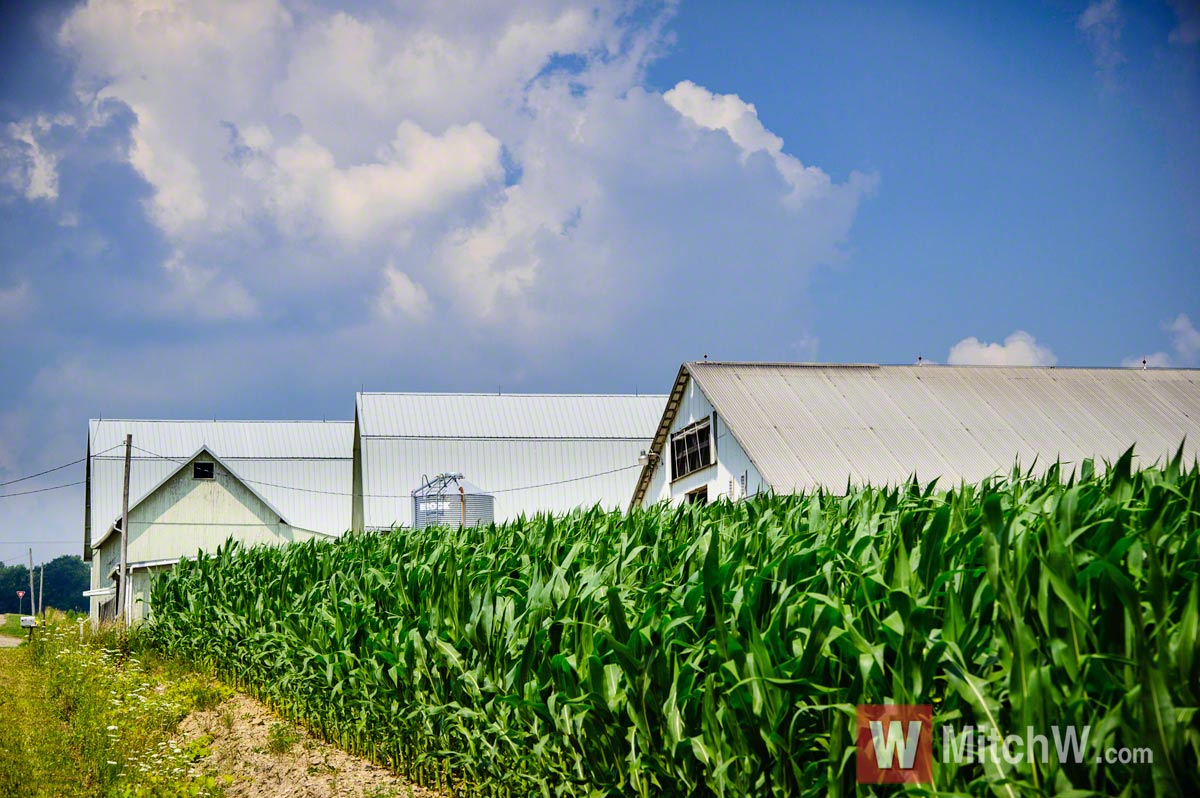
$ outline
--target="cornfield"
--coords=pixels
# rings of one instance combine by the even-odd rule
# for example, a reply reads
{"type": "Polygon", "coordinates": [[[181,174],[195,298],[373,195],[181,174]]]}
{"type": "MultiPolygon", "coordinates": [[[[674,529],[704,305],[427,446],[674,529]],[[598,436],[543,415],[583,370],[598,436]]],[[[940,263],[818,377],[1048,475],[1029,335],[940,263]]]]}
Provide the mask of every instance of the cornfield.
{"type": "Polygon", "coordinates": [[[489,528],[407,530],[248,550],[233,545],[180,567],[155,582],[149,636],[163,650],[208,664],[319,734],[424,783],[468,796],[808,796],[893,793],[896,787],[856,785],[854,751],[858,703],[932,704],[935,722],[1017,731],[1089,726],[1089,751],[1080,761],[943,763],[935,734],[934,784],[905,788],[928,795],[1194,795],[1200,771],[1200,663],[1198,659],[1200,471],[1180,460],[1133,472],[1131,451],[1100,474],[1085,462],[1078,475],[1020,473],[947,491],[920,485],[852,490],[846,495],[769,496],[699,508],[656,508],[626,514],[581,510],[563,517],[535,517],[489,528]],[[1154,764],[1099,764],[1091,747],[1146,746],[1154,764]]]}

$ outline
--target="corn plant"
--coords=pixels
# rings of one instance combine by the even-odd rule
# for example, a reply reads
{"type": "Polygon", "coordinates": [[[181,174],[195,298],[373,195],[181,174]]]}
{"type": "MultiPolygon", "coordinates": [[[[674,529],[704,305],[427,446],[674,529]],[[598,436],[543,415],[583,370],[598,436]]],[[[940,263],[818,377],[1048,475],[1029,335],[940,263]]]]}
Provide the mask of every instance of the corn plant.
{"type": "Polygon", "coordinates": [[[896,788],[855,784],[855,707],[864,703],[933,704],[936,723],[973,724],[1014,731],[1088,725],[1094,744],[1152,748],[1153,764],[1038,761],[935,764],[933,784],[905,788],[925,795],[1194,795],[1200,759],[1200,659],[1197,655],[1200,570],[1200,471],[1177,456],[1161,466],[1134,471],[1131,451],[1100,473],[1086,462],[1078,473],[1023,473],[948,489],[916,484],[673,508],[663,506],[622,514],[583,509],[561,517],[536,516],[486,528],[407,530],[248,550],[232,544],[162,576],[153,588],[151,637],[161,649],[206,663],[321,736],[429,785],[467,796],[822,796],[890,794],[896,788]]]}

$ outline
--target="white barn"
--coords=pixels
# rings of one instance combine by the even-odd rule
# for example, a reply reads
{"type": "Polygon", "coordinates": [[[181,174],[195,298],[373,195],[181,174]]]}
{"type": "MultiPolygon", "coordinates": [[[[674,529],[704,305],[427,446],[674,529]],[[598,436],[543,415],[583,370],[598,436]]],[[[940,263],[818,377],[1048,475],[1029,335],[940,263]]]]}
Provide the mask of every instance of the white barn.
{"type": "Polygon", "coordinates": [[[1185,457],[1195,459],[1200,443],[1200,370],[850,365],[690,362],[680,368],[652,443],[649,460],[638,477],[630,506],[743,497],[767,490],[789,494],[821,487],[839,493],[849,484],[896,485],[914,474],[923,482],[938,478],[945,487],[1009,471],[1015,463],[1044,469],[1057,460],[1076,465],[1086,458],[1114,460],[1131,445],[1143,465],[1173,455],[1186,438],[1185,457]]]}
{"type": "Polygon", "coordinates": [[[353,423],[346,421],[159,421],[103,419],[90,421],[85,495],[84,558],[91,561],[91,616],[112,615],[120,560],[120,532],[125,434],[132,433],[128,550],[130,620],[145,617],[151,575],[201,551],[213,551],[231,537],[246,545],[276,544],[322,536],[337,537],[349,529],[353,423]]]}
{"type": "Polygon", "coordinates": [[[647,448],[664,408],[666,396],[379,393],[358,393],[356,401],[353,465],[353,528],[357,530],[412,526],[412,493],[428,477],[456,472],[494,497],[495,522],[540,512],[561,513],[580,507],[624,508],[635,484],[641,452],[647,448]]]}

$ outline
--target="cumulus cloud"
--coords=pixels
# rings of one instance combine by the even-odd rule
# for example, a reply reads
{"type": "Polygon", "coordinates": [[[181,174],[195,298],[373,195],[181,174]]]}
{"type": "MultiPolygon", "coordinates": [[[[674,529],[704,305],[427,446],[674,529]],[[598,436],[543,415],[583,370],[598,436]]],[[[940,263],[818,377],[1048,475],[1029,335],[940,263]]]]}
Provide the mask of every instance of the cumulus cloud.
{"type": "Polygon", "coordinates": [[[806,166],[797,158],[783,151],[784,140],[768,130],[759,119],[756,107],[733,94],[716,94],[685,79],[663,95],[667,103],[687,119],[703,128],[724,131],[741,151],[742,161],[758,152],[767,154],[791,189],[788,199],[799,204],[826,194],[831,190],[832,182],[827,174],[819,168],[806,166]]]}
{"type": "Polygon", "coordinates": [[[11,123],[7,127],[8,141],[3,148],[3,158],[5,163],[6,181],[30,200],[55,200],[58,196],[58,158],[42,144],[41,138],[50,130],[55,121],[40,114],[31,118],[11,123]]]}
{"type": "Polygon", "coordinates": [[[348,243],[358,243],[383,230],[395,234],[396,228],[421,215],[432,215],[441,211],[457,196],[466,194],[503,177],[499,142],[478,123],[449,127],[441,136],[434,136],[408,120],[400,123],[393,140],[381,150],[376,161],[339,169],[332,153],[307,134],[273,153],[274,174],[269,199],[283,228],[293,231],[311,221],[321,225],[332,235],[348,243]]]}
{"type": "Polygon", "coordinates": [[[1092,53],[1094,64],[1099,75],[1109,84],[1114,80],[1116,70],[1125,60],[1120,47],[1120,41],[1123,25],[1123,17],[1117,0],[1095,0],[1084,11],[1076,21],[1076,28],[1084,36],[1092,53]]]}
{"type": "Polygon", "coordinates": [[[216,269],[201,267],[189,262],[182,252],[177,251],[165,262],[164,267],[169,277],[169,284],[163,296],[149,298],[149,306],[165,313],[181,313],[204,320],[245,320],[255,317],[259,311],[256,301],[236,279],[221,275],[216,269]]]}
{"type": "Polygon", "coordinates": [[[649,291],[706,256],[752,262],[765,280],[837,260],[860,202],[875,188],[875,176],[853,173],[841,182],[788,151],[747,100],[683,81],[663,95],[643,87],[644,69],[662,48],[667,10],[639,14],[588,2],[501,4],[465,13],[440,3],[417,3],[371,15],[263,0],[234,4],[169,4],[149,15],[127,0],[92,0],[67,17],[57,41],[75,65],[76,88],[86,110],[115,102],[131,111],[126,163],[150,186],[145,212],[168,244],[160,273],[174,309],[210,309],[215,303],[189,298],[217,292],[236,319],[266,305],[301,312],[334,299],[348,306],[391,302],[392,274],[378,265],[388,262],[467,327],[498,330],[516,343],[542,340],[545,328],[590,337],[637,309],[620,286],[635,278],[649,291]]]}
{"type": "Polygon", "coordinates": [[[1057,358],[1049,348],[1037,342],[1034,336],[1022,330],[1017,330],[1005,338],[1003,343],[989,343],[981,341],[975,337],[968,337],[958,342],[951,348],[947,357],[947,362],[952,365],[1036,366],[1054,366],[1057,362],[1057,358]]]}
{"type": "Polygon", "coordinates": [[[1168,335],[1172,352],[1157,351],[1147,355],[1128,357],[1122,360],[1122,365],[1128,367],[1140,367],[1144,365],[1151,368],[1192,367],[1200,365],[1200,332],[1193,325],[1189,317],[1181,312],[1173,319],[1164,322],[1159,326],[1168,335]]]}
{"type": "Polygon", "coordinates": [[[416,283],[404,272],[396,268],[394,264],[389,264],[384,272],[384,288],[376,300],[376,309],[380,316],[389,320],[406,319],[419,321],[428,318],[432,311],[432,305],[424,287],[416,283]]]}

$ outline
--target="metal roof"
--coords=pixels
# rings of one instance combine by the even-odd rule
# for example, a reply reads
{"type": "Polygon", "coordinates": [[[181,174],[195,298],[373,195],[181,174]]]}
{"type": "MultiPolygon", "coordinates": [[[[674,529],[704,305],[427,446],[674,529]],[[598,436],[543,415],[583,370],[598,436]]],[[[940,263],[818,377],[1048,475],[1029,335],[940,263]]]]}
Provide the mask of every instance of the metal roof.
{"type": "Polygon", "coordinates": [[[459,473],[493,497],[496,521],[542,512],[564,512],[583,506],[622,507],[636,482],[639,452],[647,448],[664,406],[665,396],[359,393],[356,405],[360,435],[364,524],[367,528],[411,525],[411,492],[421,486],[424,478],[447,472],[459,473]]]}
{"type": "Polygon", "coordinates": [[[89,421],[89,478],[84,542],[95,546],[119,517],[121,510],[125,434],[132,433],[134,447],[131,458],[130,507],[135,506],[183,464],[192,459],[202,447],[207,449],[296,528],[338,536],[350,527],[353,423],[346,421],[174,421],[102,419],[89,421]]]}
{"type": "MultiPolygon", "coordinates": [[[[1200,370],[787,364],[692,362],[681,367],[672,396],[680,395],[688,379],[694,379],[767,483],[781,493],[823,486],[837,491],[849,483],[897,484],[914,474],[923,482],[938,477],[944,482],[976,481],[1011,468],[1016,463],[1043,468],[1058,460],[1076,465],[1086,458],[1113,460],[1132,444],[1144,464],[1171,455],[1186,438],[1185,457],[1195,458],[1200,437],[1200,370]]],[[[677,401],[667,408],[654,439],[654,450],[661,454],[677,401]]],[[[651,476],[649,467],[640,476],[633,503],[641,502],[651,476]]]]}
{"type": "Polygon", "coordinates": [[[556,439],[647,439],[658,420],[665,397],[648,395],[483,394],[392,393],[359,393],[356,398],[361,437],[556,439]]]}

